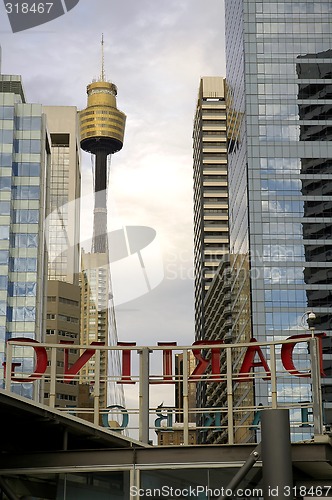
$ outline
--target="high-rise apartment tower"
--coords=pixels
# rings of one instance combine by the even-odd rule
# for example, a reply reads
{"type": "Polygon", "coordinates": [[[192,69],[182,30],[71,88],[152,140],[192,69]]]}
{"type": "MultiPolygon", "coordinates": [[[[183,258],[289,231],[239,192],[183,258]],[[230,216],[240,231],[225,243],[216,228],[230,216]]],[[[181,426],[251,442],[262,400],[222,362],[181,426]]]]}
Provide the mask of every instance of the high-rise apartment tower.
{"type": "Polygon", "coordinates": [[[197,341],[204,337],[205,324],[204,299],[220,262],[227,253],[229,248],[228,231],[228,200],[227,177],[227,147],[226,124],[225,81],[223,77],[202,77],[200,82],[194,122],[193,139],[194,197],[194,257],[195,279],[195,337],[197,341]]]}
{"type": "MultiPolygon", "coordinates": [[[[221,261],[227,260],[229,250],[228,227],[227,151],[226,109],[225,92],[225,79],[221,77],[202,77],[200,82],[194,122],[193,139],[194,199],[194,260],[195,282],[195,340],[221,340],[227,332],[224,316],[210,318],[207,314],[210,310],[210,306],[206,302],[210,287],[216,279],[221,284],[224,278],[219,275],[218,271],[221,261]],[[212,324],[218,323],[217,335],[211,328],[212,324]]],[[[214,404],[214,401],[207,397],[212,385],[205,382],[198,382],[196,390],[196,406],[201,409],[214,404]]],[[[200,429],[197,437],[199,442],[206,442],[206,433],[200,429]]],[[[203,427],[204,415],[198,412],[197,423],[199,428],[203,427]]],[[[223,305],[226,299],[219,297],[219,303],[223,305]]],[[[217,309],[213,303],[213,311],[217,309]]]]}

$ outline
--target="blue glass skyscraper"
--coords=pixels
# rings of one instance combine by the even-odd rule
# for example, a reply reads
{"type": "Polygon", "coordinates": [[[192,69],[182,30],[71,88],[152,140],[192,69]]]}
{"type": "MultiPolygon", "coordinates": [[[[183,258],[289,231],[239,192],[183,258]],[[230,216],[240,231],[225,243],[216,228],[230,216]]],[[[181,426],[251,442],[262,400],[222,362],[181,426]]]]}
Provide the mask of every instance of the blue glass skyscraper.
{"type": "MultiPolygon", "coordinates": [[[[0,363],[5,359],[5,343],[7,339],[18,337],[27,337],[41,341],[43,337],[44,327],[44,310],[45,280],[47,276],[47,264],[45,240],[45,225],[47,205],[47,170],[50,165],[50,145],[41,105],[26,103],[20,76],[0,75],[0,363]]],[[[22,363],[18,370],[30,374],[33,370],[34,358],[32,347],[20,348],[15,353],[15,362],[22,363]]],[[[32,389],[30,385],[18,384],[15,392],[31,397],[32,389]]]]}
{"type": "MultiPolygon", "coordinates": [[[[249,341],[252,336],[261,341],[305,333],[301,320],[307,311],[313,311],[316,316],[315,328],[328,333],[324,344],[324,365],[327,376],[322,384],[326,423],[332,422],[331,336],[332,326],[331,258],[332,196],[332,3],[327,1],[267,0],[225,0],[226,16],[227,96],[229,120],[229,208],[231,264],[233,272],[233,341],[249,341]]],[[[279,387],[278,394],[280,401],[296,403],[310,397],[310,385],[303,379],[295,379],[293,385],[279,387]]],[[[264,403],[270,398],[268,384],[257,384],[254,391],[256,403],[264,403]]],[[[308,353],[302,352],[298,361],[304,363],[308,353]]]]}

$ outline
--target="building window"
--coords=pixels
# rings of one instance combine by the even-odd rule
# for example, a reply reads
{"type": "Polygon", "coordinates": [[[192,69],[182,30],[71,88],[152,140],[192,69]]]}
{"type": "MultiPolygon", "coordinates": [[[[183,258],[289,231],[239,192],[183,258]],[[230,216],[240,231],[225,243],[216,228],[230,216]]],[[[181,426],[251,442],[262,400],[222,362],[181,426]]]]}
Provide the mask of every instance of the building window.
{"type": "Polygon", "coordinates": [[[14,149],[15,153],[22,153],[39,154],[41,151],[41,141],[37,139],[15,139],[14,142],[14,149]]]}
{"type": "Polygon", "coordinates": [[[12,320],[15,321],[33,321],[35,320],[35,316],[36,308],[33,306],[25,306],[21,307],[13,307],[12,310],[12,320]]]}
{"type": "Polygon", "coordinates": [[[6,276],[0,276],[0,290],[2,290],[7,289],[8,281],[8,277],[6,276]]]}
{"type": "Polygon", "coordinates": [[[13,173],[15,176],[28,177],[40,177],[40,165],[39,163],[29,162],[14,162],[13,165],[12,170],[13,168],[13,173]]]}
{"type": "Polygon", "coordinates": [[[9,215],[10,213],[10,202],[8,201],[0,201],[0,211],[1,215],[9,215]]]}
{"type": "Polygon", "coordinates": [[[60,314],[59,314],[58,318],[59,320],[73,323],[78,323],[78,318],[73,317],[60,314]]]}
{"type": "Polygon", "coordinates": [[[36,290],[37,286],[36,282],[14,282],[13,281],[12,296],[36,296],[36,290]]]}
{"type": "Polygon", "coordinates": [[[40,198],[40,190],[39,186],[27,186],[21,185],[19,186],[14,186],[13,189],[14,199],[18,199],[23,200],[27,199],[34,200],[39,200],[40,198]]]}
{"type": "Polygon", "coordinates": [[[18,233],[14,235],[14,246],[20,248],[37,248],[38,246],[38,234],[28,233],[26,234],[18,233]]]}
{"type": "Polygon", "coordinates": [[[59,302],[63,303],[77,307],[79,304],[79,302],[74,300],[65,298],[63,297],[59,297],[59,302]]]}
{"type": "Polygon", "coordinates": [[[38,223],[39,219],[39,210],[18,209],[20,210],[15,210],[13,211],[14,221],[16,223],[22,223],[26,224],[33,223],[38,223]]]}
{"type": "Polygon", "coordinates": [[[8,240],[9,238],[9,227],[7,226],[0,226],[0,240],[8,240]]]}
{"type": "Polygon", "coordinates": [[[41,117],[33,116],[16,116],[15,119],[15,126],[17,130],[33,131],[37,131],[41,130],[41,117]]]}
{"type": "Polygon", "coordinates": [[[33,258],[26,258],[20,257],[22,258],[12,258],[11,261],[11,266],[10,266],[12,271],[25,272],[27,271],[32,272],[37,270],[37,259],[33,258]]]}

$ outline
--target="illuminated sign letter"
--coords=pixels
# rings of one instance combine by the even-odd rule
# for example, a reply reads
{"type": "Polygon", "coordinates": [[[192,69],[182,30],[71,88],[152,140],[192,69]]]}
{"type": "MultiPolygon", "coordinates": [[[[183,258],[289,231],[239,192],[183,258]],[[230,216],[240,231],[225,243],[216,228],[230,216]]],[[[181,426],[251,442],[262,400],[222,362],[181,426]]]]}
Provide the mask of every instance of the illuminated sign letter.
{"type": "Polygon", "coordinates": [[[161,428],[161,422],[165,420],[167,420],[167,430],[172,430],[173,424],[173,417],[172,413],[174,409],[175,408],[163,407],[163,403],[157,407],[156,412],[156,413],[159,418],[155,419],[155,420],[154,424],[156,428],[161,428]],[[162,415],[162,411],[166,411],[166,415],[162,415]]]}
{"type": "MultiPolygon", "coordinates": [[[[154,384],[168,383],[172,384],[173,383],[175,384],[175,379],[173,382],[172,368],[172,352],[174,352],[170,349],[164,349],[163,352],[163,378],[160,380],[152,380],[151,383],[154,384]]],[[[175,346],[178,344],[175,342],[158,342],[157,346],[175,346]]]]}
{"type": "MultiPolygon", "coordinates": [[[[193,348],[192,351],[194,356],[198,361],[197,365],[189,378],[189,381],[197,381],[201,379],[207,368],[210,363],[210,359],[205,358],[202,356],[201,349],[197,349],[193,348]]],[[[213,381],[220,381],[224,380],[220,376],[220,348],[212,348],[211,351],[211,376],[210,376],[213,381]]],[[[222,344],[224,341],[207,341],[201,340],[193,343],[193,346],[198,345],[215,345],[222,344]]]]}
{"type": "MultiPolygon", "coordinates": [[[[46,348],[37,346],[30,346],[35,350],[36,360],[35,371],[28,377],[15,377],[12,372],[12,376],[11,379],[16,382],[32,382],[42,377],[46,370],[48,358],[47,357],[47,353],[46,348]]],[[[23,342],[32,342],[38,344],[38,341],[30,338],[22,337],[17,337],[12,340],[23,342]]],[[[21,363],[12,363],[12,370],[17,366],[21,366],[21,363]]],[[[6,363],[3,363],[3,365],[6,369],[6,363]]]]}
{"type": "Polygon", "coordinates": [[[102,416],[102,422],[104,427],[109,428],[110,428],[109,421],[109,415],[113,413],[110,411],[114,409],[118,409],[121,411],[122,417],[122,424],[117,427],[112,426],[111,429],[112,430],[116,432],[120,432],[128,426],[129,421],[129,417],[128,412],[126,408],[120,405],[111,405],[105,408],[109,410],[108,414],[103,413],[102,416]]]}
{"type": "MultiPolygon", "coordinates": [[[[90,359],[94,355],[96,350],[87,348],[83,353],[70,368],[69,365],[69,349],[64,349],[64,382],[70,382],[74,377],[81,369],[90,359]]],[[[89,345],[98,345],[102,346],[106,344],[103,342],[93,342],[89,345]]],[[[74,344],[74,341],[60,341],[60,344],[74,344]]]]}
{"type": "MultiPolygon", "coordinates": [[[[246,352],[244,358],[237,380],[240,382],[253,380],[250,376],[250,372],[251,368],[259,367],[263,367],[267,375],[263,380],[268,380],[271,378],[271,374],[270,369],[259,345],[253,345],[248,347],[246,352]],[[256,353],[258,354],[260,361],[255,363],[254,360],[256,353]]],[[[250,342],[257,343],[257,340],[253,337],[250,342]]]]}
{"type": "MultiPolygon", "coordinates": [[[[291,339],[295,340],[293,343],[283,344],[281,348],[281,358],[284,368],[292,375],[300,377],[309,377],[311,376],[310,372],[301,372],[296,369],[294,364],[293,357],[294,346],[302,340],[296,340],[305,338],[308,339],[312,338],[312,334],[301,335],[296,335],[290,336],[287,340],[291,339]]],[[[315,335],[319,340],[319,356],[320,368],[321,376],[325,377],[326,375],[323,369],[322,343],[322,338],[326,337],[326,333],[320,333],[315,335]]]]}
{"type": "MultiPolygon", "coordinates": [[[[122,373],[121,380],[117,381],[117,383],[122,384],[135,384],[136,382],[131,379],[131,350],[122,350],[122,373]]],[[[135,346],[137,342],[118,342],[117,345],[120,346],[135,346]]]]}

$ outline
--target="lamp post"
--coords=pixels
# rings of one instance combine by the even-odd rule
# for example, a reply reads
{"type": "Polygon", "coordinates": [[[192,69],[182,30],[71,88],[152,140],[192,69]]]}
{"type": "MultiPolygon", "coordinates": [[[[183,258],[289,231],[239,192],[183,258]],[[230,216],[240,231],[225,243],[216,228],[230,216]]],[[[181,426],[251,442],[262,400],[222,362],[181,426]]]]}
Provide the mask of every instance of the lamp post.
{"type": "Polygon", "coordinates": [[[313,326],[313,322],[314,322],[316,318],[316,314],[312,311],[306,311],[301,317],[300,322],[300,326],[306,329],[308,328],[311,333],[312,338],[314,338],[314,333],[315,327],[313,326]],[[306,320],[307,326],[305,323],[306,320]]]}
{"type": "Polygon", "coordinates": [[[306,311],[301,318],[301,325],[304,329],[308,328],[311,333],[310,346],[311,370],[312,392],[313,413],[314,433],[315,435],[319,435],[323,433],[322,403],[321,384],[320,362],[319,343],[318,345],[319,340],[315,336],[315,327],[312,325],[316,318],[316,314],[311,311],[306,311]],[[303,323],[306,317],[307,326],[303,323]]]}

